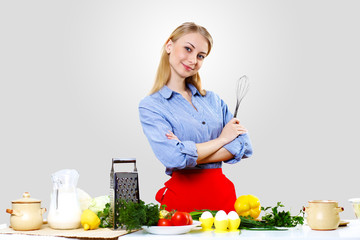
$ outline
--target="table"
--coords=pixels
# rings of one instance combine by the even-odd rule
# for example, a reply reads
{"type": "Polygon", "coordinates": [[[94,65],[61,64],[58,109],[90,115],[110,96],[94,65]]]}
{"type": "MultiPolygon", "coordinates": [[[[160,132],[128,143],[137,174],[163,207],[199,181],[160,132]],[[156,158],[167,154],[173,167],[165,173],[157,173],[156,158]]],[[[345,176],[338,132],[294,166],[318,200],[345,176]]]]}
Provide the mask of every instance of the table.
{"type": "MultiPolygon", "coordinates": [[[[312,230],[306,225],[285,231],[259,231],[243,230],[239,233],[216,233],[212,231],[208,232],[204,232],[200,230],[194,230],[188,233],[179,235],[155,235],[147,233],[142,230],[119,237],[119,240],[129,240],[174,239],[178,240],[185,239],[210,239],[212,238],[217,240],[234,239],[268,240],[291,239],[298,239],[317,240],[321,239],[332,240],[337,240],[341,239],[350,240],[360,240],[360,220],[349,220],[350,223],[345,227],[340,227],[336,230],[328,231],[316,231],[312,230]]],[[[67,239],[69,238],[51,237],[46,237],[22,235],[12,234],[13,235],[0,234],[0,240],[6,240],[25,239],[34,240],[49,239],[54,240],[67,239]]]]}
{"type": "Polygon", "coordinates": [[[297,227],[286,231],[261,231],[243,230],[239,233],[216,233],[213,231],[208,232],[204,232],[200,230],[194,230],[189,233],[184,234],[180,235],[155,235],[147,233],[143,230],[120,237],[119,240],[124,240],[169,239],[183,240],[188,239],[210,239],[212,238],[217,240],[238,239],[266,240],[293,239],[313,239],[320,240],[318,239],[335,240],[343,239],[350,240],[360,240],[360,220],[349,220],[350,223],[345,227],[340,227],[336,230],[328,231],[319,231],[311,230],[309,226],[306,225],[297,227]]]}

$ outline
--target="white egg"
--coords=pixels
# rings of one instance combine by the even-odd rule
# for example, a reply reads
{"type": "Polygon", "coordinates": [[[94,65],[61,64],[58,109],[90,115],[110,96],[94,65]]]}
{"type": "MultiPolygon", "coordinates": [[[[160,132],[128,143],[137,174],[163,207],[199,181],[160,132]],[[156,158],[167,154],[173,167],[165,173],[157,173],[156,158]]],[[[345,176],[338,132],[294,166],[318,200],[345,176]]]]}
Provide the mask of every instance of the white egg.
{"type": "Polygon", "coordinates": [[[215,219],[219,221],[226,220],[228,219],[228,217],[225,211],[221,210],[217,212],[215,216],[215,219]]]}
{"type": "Polygon", "coordinates": [[[208,211],[206,211],[202,213],[201,218],[204,219],[213,218],[213,215],[208,211]]]}
{"type": "Polygon", "coordinates": [[[238,214],[234,211],[230,211],[232,212],[229,212],[227,216],[228,216],[229,219],[234,220],[238,219],[239,218],[238,214]]]}

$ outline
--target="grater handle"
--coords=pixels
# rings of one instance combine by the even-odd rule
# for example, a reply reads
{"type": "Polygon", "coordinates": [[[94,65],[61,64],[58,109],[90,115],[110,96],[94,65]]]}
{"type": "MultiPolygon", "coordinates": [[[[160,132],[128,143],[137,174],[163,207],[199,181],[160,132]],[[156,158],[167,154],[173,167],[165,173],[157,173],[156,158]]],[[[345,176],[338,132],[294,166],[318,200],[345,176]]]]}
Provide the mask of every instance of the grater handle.
{"type": "Polygon", "coordinates": [[[137,172],[136,162],[136,158],[112,158],[112,164],[111,173],[115,172],[114,171],[114,164],[117,163],[134,163],[134,172],[137,172]]]}

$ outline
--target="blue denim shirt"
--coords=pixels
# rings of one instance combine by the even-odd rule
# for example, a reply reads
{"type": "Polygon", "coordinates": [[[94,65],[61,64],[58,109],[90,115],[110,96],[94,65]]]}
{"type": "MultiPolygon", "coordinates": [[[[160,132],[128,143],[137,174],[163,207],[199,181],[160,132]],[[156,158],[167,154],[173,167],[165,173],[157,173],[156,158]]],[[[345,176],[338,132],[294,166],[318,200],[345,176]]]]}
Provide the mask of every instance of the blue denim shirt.
{"type": "MultiPolygon", "coordinates": [[[[211,91],[207,91],[206,95],[203,97],[193,85],[187,84],[192,94],[192,102],[195,108],[180,94],[171,90],[166,85],[157,92],[142,99],[139,105],[140,120],[143,128],[144,133],[147,137],[150,144],[155,155],[163,164],[166,168],[166,174],[171,175],[173,171],[178,169],[199,168],[221,168],[222,162],[202,164],[197,165],[196,161],[198,157],[197,150],[195,144],[209,141],[218,137],[226,123],[230,121],[233,117],[224,101],[217,95],[211,91]],[[165,134],[170,130],[177,136],[180,141],[173,139],[168,139],[165,134]]],[[[239,136],[231,142],[223,146],[235,157],[224,162],[232,164],[239,162],[242,158],[246,158],[252,156],[252,148],[248,133],[239,136]]]]}

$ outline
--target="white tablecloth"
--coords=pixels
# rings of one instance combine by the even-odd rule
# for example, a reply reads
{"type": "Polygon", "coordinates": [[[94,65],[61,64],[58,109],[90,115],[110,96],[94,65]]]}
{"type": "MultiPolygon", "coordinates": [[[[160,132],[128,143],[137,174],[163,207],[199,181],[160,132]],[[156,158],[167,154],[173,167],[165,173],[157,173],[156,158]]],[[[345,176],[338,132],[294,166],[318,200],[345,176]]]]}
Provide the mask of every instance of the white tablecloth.
{"type": "Polygon", "coordinates": [[[169,236],[165,235],[155,235],[147,233],[143,230],[130,234],[123,236],[118,239],[123,240],[150,239],[174,239],[178,240],[183,239],[207,239],[211,238],[220,239],[250,239],[254,240],[291,239],[317,239],[336,240],[340,239],[353,240],[360,240],[360,220],[351,220],[347,227],[340,227],[336,230],[328,231],[318,231],[312,230],[307,226],[302,226],[292,229],[285,231],[261,231],[243,230],[239,233],[215,233],[214,231],[208,232],[204,232],[199,230],[195,230],[185,234],[179,235],[173,235],[169,238],[169,236]]]}
{"type": "MultiPolygon", "coordinates": [[[[291,239],[310,239],[336,240],[342,239],[351,240],[360,240],[360,220],[351,220],[347,227],[340,227],[336,230],[328,231],[319,231],[311,230],[307,225],[284,231],[259,231],[243,230],[238,233],[215,233],[214,231],[206,232],[199,230],[194,230],[188,233],[177,235],[158,235],[150,234],[142,230],[119,237],[119,240],[131,240],[162,239],[178,239],[176,240],[185,239],[207,239],[211,238],[218,239],[250,239],[254,240],[291,239]]],[[[65,239],[66,238],[52,237],[46,237],[22,235],[12,234],[13,235],[4,234],[0,234],[0,240],[13,240],[18,239],[40,240],[44,239],[55,240],[65,239]]]]}

